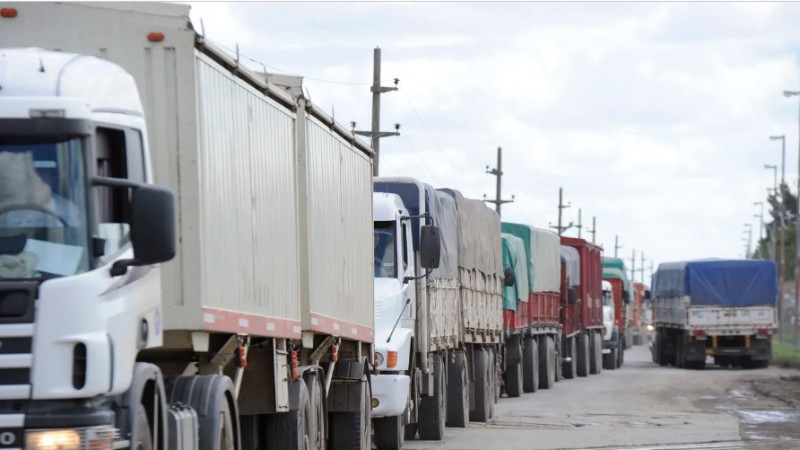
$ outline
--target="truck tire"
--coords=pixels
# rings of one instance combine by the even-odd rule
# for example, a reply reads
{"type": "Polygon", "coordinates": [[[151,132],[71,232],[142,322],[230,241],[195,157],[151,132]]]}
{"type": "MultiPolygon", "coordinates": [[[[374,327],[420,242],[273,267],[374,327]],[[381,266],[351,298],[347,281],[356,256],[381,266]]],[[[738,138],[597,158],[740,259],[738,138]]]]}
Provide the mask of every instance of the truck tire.
{"type": "Polygon", "coordinates": [[[490,404],[489,418],[494,417],[495,406],[499,398],[498,385],[499,387],[496,354],[493,347],[489,347],[487,350],[488,360],[488,372],[490,404]]]}
{"type": "Polygon", "coordinates": [[[531,336],[527,336],[524,341],[522,364],[523,372],[523,392],[528,393],[532,393],[537,391],[539,387],[538,346],[536,340],[531,336]]]}
{"type": "Polygon", "coordinates": [[[624,362],[624,352],[625,346],[623,340],[619,340],[618,343],[616,364],[616,368],[621,368],[624,362]]]}
{"type": "Polygon", "coordinates": [[[372,444],[371,433],[371,403],[369,382],[364,374],[361,380],[362,387],[361,394],[360,411],[335,412],[329,415],[329,448],[336,450],[369,450],[372,444]]]}
{"type": "Polygon", "coordinates": [[[418,425],[415,423],[410,423],[405,425],[405,429],[404,438],[405,441],[416,440],[418,425]]]}
{"type": "Polygon", "coordinates": [[[522,366],[521,362],[507,365],[504,380],[504,386],[506,393],[509,398],[515,398],[520,396],[523,391],[522,381],[523,379],[522,366]]]}
{"type": "Polygon", "coordinates": [[[420,405],[418,417],[418,432],[421,440],[442,440],[444,433],[446,408],[447,404],[446,397],[445,373],[443,357],[440,355],[434,355],[433,395],[429,396],[423,396],[420,400],[420,405]]]}
{"type": "Polygon", "coordinates": [[[566,348],[567,354],[570,358],[570,362],[563,362],[562,367],[563,375],[565,379],[572,379],[576,377],[577,361],[577,355],[576,340],[574,336],[567,339],[566,342],[566,348]]]}
{"type": "Polygon", "coordinates": [[[616,348],[611,348],[609,353],[603,355],[603,365],[605,369],[610,370],[616,370],[616,348]]]}
{"type": "Polygon", "coordinates": [[[589,340],[587,334],[581,333],[576,336],[577,350],[578,355],[577,360],[577,377],[587,377],[589,372],[589,340]]]}
{"type": "Polygon", "coordinates": [[[233,383],[229,377],[220,375],[201,375],[176,377],[169,380],[167,390],[170,403],[181,402],[194,408],[198,415],[199,435],[199,450],[233,450],[241,448],[238,414],[235,403],[230,400],[233,396],[234,388],[233,383]]]}
{"type": "Polygon", "coordinates": [[[447,426],[461,428],[465,428],[469,421],[469,383],[467,371],[466,358],[464,352],[458,351],[455,354],[448,372],[447,397],[447,426]]]}
{"type": "Polygon", "coordinates": [[[682,336],[676,336],[676,346],[675,344],[676,351],[676,366],[679,368],[686,368],[686,359],[685,344],[682,336]]]}
{"type": "Polygon", "coordinates": [[[555,373],[555,381],[558,382],[562,381],[564,379],[563,372],[563,368],[562,359],[564,355],[563,341],[559,333],[554,339],[555,353],[554,361],[555,373]]]}
{"type": "Polygon", "coordinates": [[[378,450],[400,450],[403,446],[405,438],[405,428],[403,415],[399,416],[392,416],[373,419],[374,435],[374,443],[378,450]]]}
{"type": "Polygon", "coordinates": [[[266,449],[304,450],[314,448],[310,445],[312,431],[310,425],[313,410],[310,402],[307,383],[299,381],[290,384],[290,389],[296,390],[295,394],[298,399],[298,409],[283,413],[268,414],[265,425],[265,434],[267,441],[266,449]]]}
{"type": "Polygon", "coordinates": [[[590,364],[589,371],[591,375],[599,374],[602,370],[602,339],[598,333],[592,331],[590,336],[590,364]]]}
{"type": "Polygon", "coordinates": [[[555,383],[555,347],[552,337],[548,336],[542,336],[540,345],[539,346],[539,387],[542,389],[551,389],[555,383]]]}
{"type": "Polygon", "coordinates": [[[134,429],[136,440],[132,448],[135,450],[153,450],[153,440],[151,431],[147,416],[145,412],[146,411],[144,405],[140,405],[138,411],[134,429]]]}
{"type": "Polygon", "coordinates": [[[490,386],[488,352],[482,349],[477,348],[473,351],[474,373],[475,377],[474,384],[474,389],[475,397],[474,401],[475,409],[471,410],[469,415],[470,421],[479,422],[487,422],[490,416],[491,404],[493,396],[490,386]]]}
{"type": "Polygon", "coordinates": [[[304,379],[308,393],[308,407],[305,418],[306,419],[305,432],[307,434],[310,448],[324,450],[326,443],[326,438],[327,434],[325,429],[326,419],[325,398],[324,389],[321,383],[322,373],[308,372],[304,379]]]}
{"type": "Polygon", "coordinates": [[[669,361],[666,355],[664,347],[664,339],[666,339],[665,333],[658,329],[658,335],[656,341],[656,355],[657,361],[660,366],[664,367],[668,365],[669,361]]]}

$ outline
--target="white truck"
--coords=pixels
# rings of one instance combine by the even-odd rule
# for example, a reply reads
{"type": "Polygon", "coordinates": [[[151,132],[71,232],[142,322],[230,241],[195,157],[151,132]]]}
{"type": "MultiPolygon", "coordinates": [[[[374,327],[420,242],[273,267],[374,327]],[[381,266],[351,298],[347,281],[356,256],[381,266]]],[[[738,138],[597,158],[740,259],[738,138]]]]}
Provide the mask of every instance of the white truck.
{"type": "MultiPolygon", "coordinates": [[[[409,248],[405,279],[422,276],[425,267],[432,268],[420,280],[408,280],[400,296],[412,301],[397,300],[397,288],[382,289],[377,286],[396,285],[393,280],[376,280],[376,351],[382,364],[378,366],[380,373],[373,377],[373,395],[378,405],[372,413],[376,417],[375,442],[381,448],[396,448],[400,414],[404,416],[405,438],[442,439],[445,426],[464,427],[471,420],[486,422],[496,401],[497,379],[496,365],[502,342],[502,273],[499,218],[480,201],[465,199],[458,191],[436,189],[413,178],[399,177],[379,177],[374,180],[375,200],[375,233],[395,222],[401,231],[403,221],[411,230],[397,235],[397,248],[409,248]],[[439,235],[440,258],[435,268],[426,262],[428,231],[431,226],[439,235]],[[396,366],[388,366],[390,352],[396,352],[396,366]],[[378,198],[387,203],[387,207],[379,207],[378,198]],[[396,406],[383,408],[385,402],[396,406]]],[[[377,278],[387,278],[385,273],[376,273],[377,278]]]]}
{"type": "Polygon", "coordinates": [[[653,349],[654,360],[661,365],[671,364],[680,367],[704,369],[707,356],[712,356],[716,364],[725,367],[762,368],[767,366],[771,357],[771,338],[777,328],[777,274],[774,262],[765,260],[733,260],[710,259],[660,264],[653,279],[655,335],[653,349]]]}
{"type": "Polygon", "coordinates": [[[2,45],[19,49],[0,50],[0,189],[0,426],[5,433],[0,447],[33,450],[118,449],[205,450],[371,447],[369,378],[373,361],[372,204],[372,150],[303,97],[299,77],[268,77],[250,71],[192,30],[186,4],[18,3],[2,5],[2,45]]]}

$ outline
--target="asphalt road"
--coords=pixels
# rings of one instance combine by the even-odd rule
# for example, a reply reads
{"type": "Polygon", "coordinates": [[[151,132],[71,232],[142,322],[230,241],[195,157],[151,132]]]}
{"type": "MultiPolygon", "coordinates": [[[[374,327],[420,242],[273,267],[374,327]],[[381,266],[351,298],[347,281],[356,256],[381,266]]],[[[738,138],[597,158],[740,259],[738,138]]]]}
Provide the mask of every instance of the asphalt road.
{"type": "Polygon", "coordinates": [[[560,381],[553,390],[543,390],[514,399],[501,398],[495,409],[495,417],[487,424],[472,423],[465,429],[448,428],[443,442],[407,441],[405,448],[412,449],[510,450],[518,449],[800,449],[800,409],[789,406],[781,400],[760,395],[753,389],[753,379],[775,379],[799,374],[796,370],[773,368],[754,370],[720,369],[710,365],[704,372],[658,366],[651,362],[647,346],[637,346],[627,351],[624,368],[584,378],[560,381]]]}

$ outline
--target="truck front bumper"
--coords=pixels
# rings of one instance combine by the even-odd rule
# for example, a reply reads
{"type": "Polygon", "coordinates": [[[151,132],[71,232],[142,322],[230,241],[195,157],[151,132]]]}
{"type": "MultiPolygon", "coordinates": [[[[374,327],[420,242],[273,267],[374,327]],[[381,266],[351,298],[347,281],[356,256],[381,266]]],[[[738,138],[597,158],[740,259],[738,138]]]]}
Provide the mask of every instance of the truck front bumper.
{"type": "Polygon", "coordinates": [[[410,376],[406,375],[384,374],[379,374],[371,378],[373,403],[377,401],[377,405],[372,410],[372,417],[385,417],[398,416],[404,413],[407,405],[410,388],[410,376]]]}

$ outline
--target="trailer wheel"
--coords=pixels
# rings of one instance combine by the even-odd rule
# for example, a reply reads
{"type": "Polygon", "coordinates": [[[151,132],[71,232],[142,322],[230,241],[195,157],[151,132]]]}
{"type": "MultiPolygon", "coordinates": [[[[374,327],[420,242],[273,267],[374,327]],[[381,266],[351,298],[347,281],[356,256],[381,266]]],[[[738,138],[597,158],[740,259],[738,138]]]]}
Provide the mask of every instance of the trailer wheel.
{"type": "Polygon", "coordinates": [[[305,418],[305,431],[311,449],[325,449],[326,434],[325,430],[326,420],[325,399],[324,390],[322,386],[320,374],[311,372],[305,377],[305,381],[308,392],[308,407],[305,418]]]}
{"type": "Polygon", "coordinates": [[[427,440],[440,440],[443,438],[445,425],[446,399],[446,392],[444,363],[442,355],[436,355],[434,358],[434,383],[432,396],[423,396],[420,401],[418,428],[420,439],[427,440]]]}
{"type": "Polygon", "coordinates": [[[337,412],[329,415],[330,431],[330,448],[346,450],[367,450],[371,448],[371,403],[369,382],[363,374],[360,383],[362,385],[360,406],[359,411],[337,412]]]}
{"type": "Polygon", "coordinates": [[[600,369],[598,368],[601,364],[601,360],[598,358],[596,345],[597,341],[596,333],[593,331],[589,331],[589,374],[598,374],[600,369]]]}
{"type": "Polygon", "coordinates": [[[594,370],[591,374],[598,374],[602,373],[603,368],[602,347],[602,334],[599,332],[594,332],[593,335],[594,338],[593,343],[593,350],[595,357],[595,365],[594,370]]]}
{"type": "Polygon", "coordinates": [[[576,340],[574,336],[567,339],[566,342],[567,351],[570,358],[570,362],[563,362],[562,365],[563,375],[565,379],[571,379],[575,378],[576,374],[577,362],[577,355],[576,340]]]}
{"type": "Polygon", "coordinates": [[[490,389],[488,352],[482,349],[475,348],[473,352],[474,373],[475,375],[473,391],[475,395],[474,403],[475,409],[471,410],[469,415],[470,421],[481,422],[487,422],[489,417],[491,408],[490,404],[492,395],[490,389]]]}
{"type": "Polygon", "coordinates": [[[412,440],[416,439],[417,432],[418,426],[416,423],[410,423],[405,425],[404,440],[409,441],[407,440],[412,440]]]}
{"type": "Polygon", "coordinates": [[[373,419],[375,446],[379,449],[384,450],[400,450],[404,444],[405,434],[405,428],[403,415],[386,417],[373,419]]]}
{"type": "Polygon", "coordinates": [[[577,360],[577,373],[578,377],[587,377],[589,372],[590,355],[589,354],[589,336],[585,333],[581,333],[576,336],[577,350],[578,355],[577,360]]]}
{"type": "Polygon", "coordinates": [[[504,388],[506,393],[509,398],[515,398],[520,396],[523,391],[522,381],[523,379],[523,370],[521,362],[506,365],[506,370],[504,374],[504,388]]]}
{"type": "Polygon", "coordinates": [[[617,369],[621,368],[624,362],[624,353],[625,345],[624,343],[621,339],[618,343],[616,366],[617,369]]]}
{"type": "Polygon", "coordinates": [[[466,358],[464,352],[455,352],[453,361],[450,366],[448,373],[447,394],[447,426],[461,428],[465,428],[469,420],[469,382],[467,373],[466,358]]]}
{"type": "Polygon", "coordinates": [[[153,450],[153,440],[149,422],[146,414],[144,405],[140,405],[138,411],[134,429],[135,431],[136,441],[133,447],[133,450],[153,450]]]}
{"type": "Polygon", "coordinates": [[[498,397],[498,380],[497,365],[494,348],[490,347],[487,349],[488,363],[488,373],[490,406],[489,417],[494,417],[495,404],[497,403],[498,397]]]}
{"type": "Polygon", "coordinates": [[[559,334],[554,340],[555,350],[555,357],[554,361],[555,369],[555,381],[558,382],[562,381],[564,378],[563,373],[563,369],[562,358],[564,354],[563,344],[563,340],[559,334]]]}
{"type": "Polygon", "coordinates": [[[536,392],[539,388],[539,366],[538,361],[539,357],[538,350],[538,345],[535,339],[531,336],[527,336],[524,341],[522,364],[523,370],[523,392],[530,393],[536,392]]]}
{"type": "Polygon", "coordinates": [[[542,336],[542,341],[538,348],[539,362],[539,387],[542,389],[551,389],[555,383],[555,351],[553,339],[549,336],[542,336]]]}
{"type": "Polygon", "coordinates": [[[603,355],[603,365],[605,369],[610,370],[616,370],[616,355],[617,351],[616,348],[611,348],[609,353],[603,355]]]}

